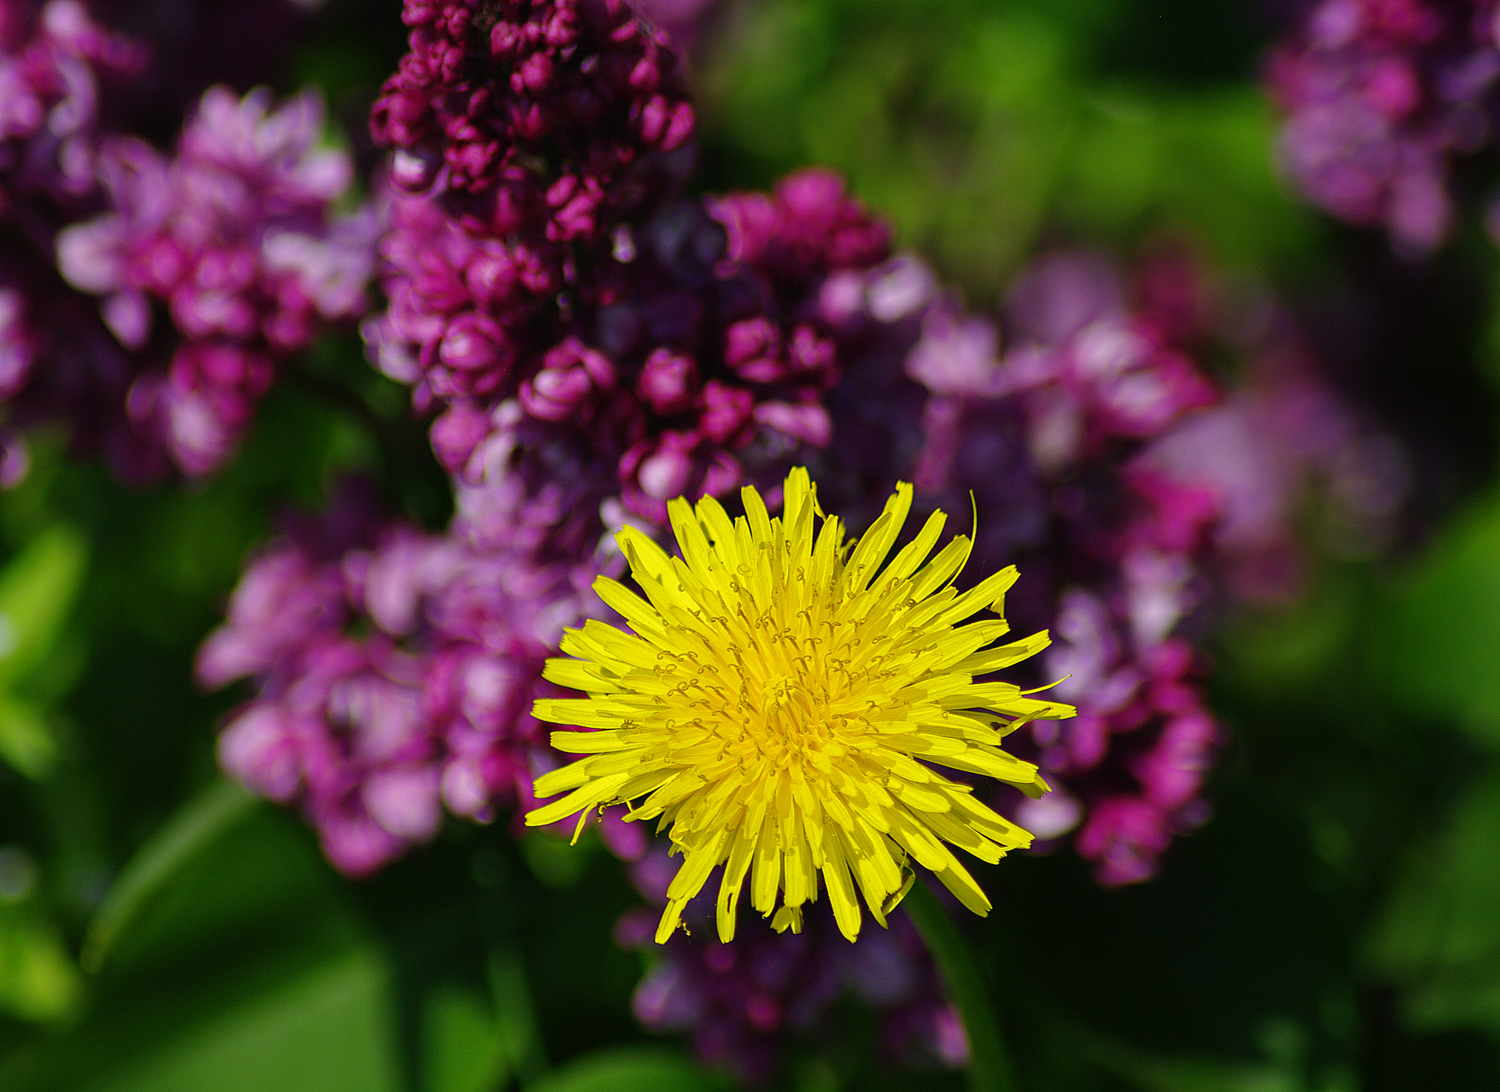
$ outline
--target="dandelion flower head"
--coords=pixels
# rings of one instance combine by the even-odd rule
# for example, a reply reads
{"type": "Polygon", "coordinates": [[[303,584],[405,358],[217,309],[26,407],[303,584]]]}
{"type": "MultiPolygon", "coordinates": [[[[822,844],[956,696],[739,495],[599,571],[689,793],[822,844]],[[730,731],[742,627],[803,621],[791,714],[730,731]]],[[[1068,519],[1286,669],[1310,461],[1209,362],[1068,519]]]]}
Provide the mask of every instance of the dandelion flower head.
{"type": "Polygon", "coordinates": [[[1036,699],[1007,682],[975,680],[1030,656],[1050,643],[1045,631],[1011,644],[992,646],[1009,628],[1003,617],[955,625],[987,607],[998,615],[1018,572],[1008,567],[961,593],[952,586],[972,547],[961,534],[928,560],[947,519],[940,511],[887,563],[912,505],[912,486],[901,482],[879,518],[857,542],[846,542],[842,521],[821,511],[807,470],[798,468],[785,481],[783,515],[773,519],[755,488],[741,490],[746,514],[733,520],[713,498],[672,501],[668,513],[682,556],[671,557],[642,531],[627,526],[616,536],[644,598],[606,577],[595,583],[600,596],[624,617],[633,634],[594,620],[566,634],[561,649],[577,659],[550,659],[544,677],[590,696],[536,702],[537,718],[584,729],[554,732],[554,747],[585,756],[536,780],[538,797],[568,794],[529,813],[528,825],[547,824],[614,804],[630,804],[627,819],[658,821],[685,860],[671,885],[656,939],[663,943],[679,925],[684,907],[723,864],[717,901],[718,935],[733,939],[738,901],[748,878],[751,904],[779,930],[800,930],[803,907],[818,898],[820,871],[838,926],[853,941],[863,918],[855,887],[881,925],[914,881],[910,860],[930,869],[966,907],[983,916],[992,905],[949,845],[992,864],[1032,836],[976,799],[971,787],[936,771],[934,765],[994,777],[1036,797],[1048,790],[1035,767],[1001,750],[1002,736],[1028,720],[1072,716],[1072,707],[1036,699]]]}

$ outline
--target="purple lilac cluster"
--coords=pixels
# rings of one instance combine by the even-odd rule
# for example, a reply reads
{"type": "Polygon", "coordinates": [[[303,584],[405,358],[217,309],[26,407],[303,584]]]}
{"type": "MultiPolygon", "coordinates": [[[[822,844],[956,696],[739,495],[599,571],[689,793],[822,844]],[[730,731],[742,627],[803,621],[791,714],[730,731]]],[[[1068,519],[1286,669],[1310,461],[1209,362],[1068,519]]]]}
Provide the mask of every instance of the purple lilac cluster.
{"type": "Polygon", "coordinates": [[[774,465],[785,465],[797,445],[823,446],[831,433],[824,397],[846,367],[835,332],[820,315],[816,290],[833,271],[868,268],[886,257],[888,233],[845,194],[841,181],[827,171],[804,171],[785,180],[773,195],[736,194],[707,201],[668,201],[639,223],[615,225],[611,252],[597,263],[564,315],[556,296],[539,317],[525,282],[533,266],[514,272],[521,245],[470,233],[435,200],[397,197],[383,251],[390,309],[365,325],[373,356],[382,371],[413,386],[417,407],[442,406],[433,434],[436,452],[452,473],[474,481],[474,456],[498,407],[513,400],[528,417],[567,430],[585,430],[630,513],[660,522],[668,499],[687,492],[721,494],[774,465]],[[503,294],[496,279],[522,288],[529,301],[518,312],[509,309],[518,293],[503,294]]]}
{"type": "Polygon", "coordinates": [[[0,485],[11,486],[25,474],[28,459],[21,430],[38,421],[59,417],[76,423],[84,441],[102,445],[121,462],[132,462],[141,447],[123,418],[123,395],[133,373],[127,355],[89,313],[91,309],[61,281],[54,267],[53,252],[58,230],[99,207],[98,168],[104,103],[144,70],[148,54],[137,43],[105,31],[76,0],[54,0],[44,5],[15,0],[0,2],[0,398],[5,408],[0,461],[0,485]]]}
{"type": "Polygon", "coordinates": [[[1399,451],[1321,386],[1285,319],[1224,347],[1242,360],[1254,383],[1226,397],[1198,370],[1184,348],[1214,334],[1201,282],[1191,264],[1171,256],[1149,263],[1130,279],[1098,254],[1066,252],[1044,256],[1022,277],[1008,299],[1008,348],[992,325],[938,301],[930,308],[907,370],[932,393],[923,410],[924,442],[913,478],[934,504],[959,507],[972,490],[980,513],[980,568],[1017,560],[1026,576],[1007,610],[1032,628],[1050,627],[1055,642],[1044,658],[1045,680],[1080,712],[1069,722],[1034,722],[1017,745],[1042,766],[1055,791],[1035,802],[1016,795],[1003,803],[1044,842],[1074,832],[1074,846],[1107,885],[1149,879],[1174,836],[1208,815],[1201,791],[1223,735],[1202,699],[1200,660],[1187,636],[1203,607],[1226,596],[1261,601],[1286,595],[1300,554],[1291,526],[1311,484],[1319,484],[1343,518],[1346,543],[1370,542],[1401,501],[1405,482],[1399,451]]]}
{"type": "Polygon", "coordinates": [[[0,396],[5,408],[0,484],[13,484],[26,470],[23,428],[61,420],[79,448],[102,450],[115,470],[130,481],[152,478],[174,463],[189,476],[210,473],[228,456],[284,356],[307,345],[328,322],[352,320],[365,310],[364,288],[371,275],[376,224],[372,213],[334,217],[331,206],[350,186],[352,167],[345,153],[318,149],[324,119],[317,99],[305,95],[277,108],[263,90],[241,99],[222,87],[205,93],[171,158],[120,129],[125,108],[157,74],[147,46],[102,29],[75,0],[39,3],[0,2],[0,396]]]}
{"type": "MultiPolygon", "coordinates": [[[[202,646],[197,675],[209,687],[247,676],[256,683],[256,696],[232,715],[219,741],[219,759],[227,772],[260,794],[300,808],[318,832],[329,860],[348,875],[366,875],[435,833],[443,811],[486,823],[503,807],[530,807],[532,779],[563,760],[548,745],[549,728],[531,717],[533,701],[554,689],[540,678],[544,659],[554,652],[565,628],[606,613],[589,586],[596,575],[619,567],[608,554],[574,561],[559,552],[551,533],[570,498],[555,487],[505,508],[492,497],[490,510],[442,536],[375,519],[367,499],[351,493],[318,520],[300,522],[249,566],[231,600],[227,620],[202,646]]],[[[604,836],[623,857],[645,850],[641,833],[611,817],[604,836]]]]}
{"type": "MultiPolygon", "coordinates": [[[[1085,253],[1057,253],[1042,258],[1016,283],[1007,304],[1010,347],[988,359],[944,353],[942,319],[911,358],[912,371],[933,391],[919,481],[933,489],[973,489],[982,511],[1002,510],[1006,497],[995,490],[975,454],[1008,441],[1019,449],[1010,460],[1036,476],[1042,507],[1033,516],[1044,537],[1037,543],[1014,542],[1010,554],[1035,555],[1033,595],[1046,594],[1038,624],[1050,624],[1056,642],[1044,658],[1045,683],[1061,679],[1055,692],[1080,710],[1073,720],[1030,724],[1028,744],[1056,790],[1040,801],[1012,800],[1016,817],[1044,841],[1076,828],[1075,848],[1109,885],[1149,878],[1174,834],[1204,817],[1199,795],[1220,735],[1194,681],[1196,654],[1174,631],[1195,604],[1210,506],[1171,510],[1176,520],[1164,519],[1164,500],[1128,467],[1140,445],[1217,401],[1217,391],[1184,351],[1180,315],[1172,308],[1130,301],[1125,280],[1105,258],[1085,253]]],[[[1015,607],[1023,615],[1038,608],[1023,601],[1015,607]]]]}
{"type": "Polygon", "coordinates": [[[401,17],[410,30],[408,51],[372,108],[372,131],[379,144],[394,150],[392,178],[407,193],[435,192],[472,227],[501,235],[537,232],[527,241],[562,266],[568,264],[569,248],[544,244],[598,244],[608,239],[610,228],[650,201],[655,155],[682,147],[693,135],[693,114],[675,70],[676,58],[622,0],[405,0],[401,17]]]}
{"type": "Polygon", "coordinates": [[[615,385],[601,354],[579,352],[585,343],[570,329],[575,313],[612,302],[599,266],[634,254],[628,221],[647,211],[663,191],[672,191],[694,123],[671,54],[620,1],[551,3],[406,0],[402,17],[410,28],[409,49],[373,107],[371,126],[376,143],[393,150],[391,229],[382,250],[390,309],[368,328],[373,352],[381,369],[413,385],[418,409],[457,403],[463,413],[518,393],[523,381],[532,378],[533,399],[570,405],[586,400],[588,388],[615,385]]]}
{"type": "MultiPolygon", "coordinates": [[[[76,0],[53,0],[42,6],[20,0],[8,0],[0,6],[0,215],[21,232],[43,232],[61,217],[87,207],[95,195],[99,129],[104,100],[116,87],[140,75],[148,54],[136,43],[102,29],[76,0]]],[[[45,235],[32,242],[49,243],[45,235]]]]}
{"type": "Polygon", "coordinates": [[[1473,152],[1490,143],[1498,119],[1497,79],[1500,75],[1500,11],[1493,0],[1322,0],[1313,7],[1296,36],[1276,48],[1268,59],[1266,79],[1273,98],[1287,116],[1280,142],[1282,161],[1307,196],[1337,217],[1353,223],[1384,225],[1400,250],[1422,254],[1444,239],[1453,215],[1447,172],[1453,156],[1473,152]]]}
{"type": "MultiPolygon", "coordinates": [[[[624,948],[658,950],[663,954],[637,988],[631,1007],[642,1024],[655,1031],[690,1031],[699,1056],[753,1084],[765,1083],[777,1072],[788,1031],[810,1036],[827,1030],[831,1006],[842,997],[851,995],[880,1015],[882,1048],[891,1061],[960,1067],[968,1061],[968,1043],[959,1013],[943,995],[939,976],[918,934],[902,911],[891,915],[888,929],[867,931],[852,945],[841,936],[825,903],[814,908],[800,933],[777,933],[758,920],[743,923],[735,940],[725,945],[714,936],[712,899],[699,898],[684,913],[689,932],[679,932],[660,950],[652,941],[659,913],[644,908],[628,912],[618,923],[615,940],[624,948]]],[[[661,905],[677,866],[660,846],[633,865],[630,872],[639,890],[652,904],[661,905]]]]}
{"type": "Polygon", "coordinates": [[[391,305],[364,327],[372,359],[384,373],[412,386],[417,409],[438,411],[433,444],[445,466],[466,483],[477,483],[487,429],[508,403],[562,433],[583,431],[630,514],[660,522],[668,499],[684,493],[721,494],[788,460],[796,447],[826,445],[831,427],[823,398],[845,368],[834,333],[818,314],[817,288],[835,271],[868,268],[887,257],[889,232],[852,199],[834,174],[814,169],[790,176],[771,194],[735,194],[703,201],[678,195],[692,156],[692,118],[670,50],[620,3],[409,3],[410,50],[375,106],[372,125],[377,140],[393,148],[391,228],[382,245],[382,279],[391,305]]]}
{"type": "Polygon", "coordinates": [[[125,401],[130,418],[140,433],[157,440],[185,475],[200,476],[214,472],[231,453],[285,357],[308,346],[327,324],[354,320],[366,310],[365,287],[372,273],[377,222],[371,209],[340,217],[331,208],[352,184],[352,162],[344,151],[318,147],[324,123],[320,100],[308,92],[275,106],[264,88],[241,97],[219,86],[206,91],[172,158],[131,137],[113,137],[104,143],[97,167],[108,211],[64,230],[56,241],[60,272],[76,289],[100,297],[102,317],[119,343],[142,359],[125,401]]]}

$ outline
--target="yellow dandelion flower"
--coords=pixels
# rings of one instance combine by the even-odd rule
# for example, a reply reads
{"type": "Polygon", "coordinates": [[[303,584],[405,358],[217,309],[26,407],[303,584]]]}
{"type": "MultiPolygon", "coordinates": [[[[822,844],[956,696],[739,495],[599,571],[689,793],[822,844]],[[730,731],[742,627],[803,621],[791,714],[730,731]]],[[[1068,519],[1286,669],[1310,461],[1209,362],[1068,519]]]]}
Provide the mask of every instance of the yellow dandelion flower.
{"type": "Polygon", "coordinates": [[[1047,633],[988,648],[1010,628],[1003,618],[955,626],[986,606],[998,614],[1018,572],[1011,566],[961,593],[951,586],[972,548],[961,534],[924,564],[947,519],[935,512],[913,541],[885,562],[911,508],[913,487],[902,482],[864,538],[846,544],[842,522],[822,512],[806,469],[795,469],[785,481],[783,517],[773,519],[753,487],[741,491],[746,514],[732,521],[716,500],[672,501],[668,513],[683,557],[671,557],[643,532],[628,526],[616,536],[645,599],[606,577],[595,582],[598,593],[629,622],[632,634],[595,620],[566,634],[561,650],[579,659],[549,659],[544,677],[590,696],[536,702],[537,718],[594,730],[554,732],[554,747],[587,756],[537,779],[537,797],[569,794],[529,813],[528,825],[542,825],[613,804],[631,804],[627,819],[658,819],[685,860],[671,885],[656,940],[663,943],[678,926],[684,906],[722,863],[717,919],[720,938],[733,939],[738,899],[748,876],[752,905],[779,930],[801,927],[802,908],[817,897],[820,871],[842,934],[855,940],[862,922],[855,887],[880,925],[912,884],[911,859],[931,870],[968,908],[983,916],[992,904],[947,844],[992,864],[1032,836],[975,799],[972,789],[933,770],[934,765],[995,777],[1035,796],[1048,790],[1035,767],[1000,749],[1002,736],[1027,720],[1072,716],[1073,708],[1032,698],[1010,683],[975,680],[1046,648],[1047,633]]]}

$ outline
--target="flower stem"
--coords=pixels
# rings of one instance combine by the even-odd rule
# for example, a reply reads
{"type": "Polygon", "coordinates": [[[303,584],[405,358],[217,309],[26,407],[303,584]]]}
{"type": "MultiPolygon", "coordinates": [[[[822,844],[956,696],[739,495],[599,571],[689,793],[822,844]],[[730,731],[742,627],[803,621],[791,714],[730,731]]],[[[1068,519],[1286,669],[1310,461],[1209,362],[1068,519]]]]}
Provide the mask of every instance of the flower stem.
{"type": "Polygon", "coordinates": [[[918,879],[901,904],[927,946],[946,982],[963,1021],[970,1051],[969,1086],[974,1092],[1017,1092],[1018,1087],[1011,1062],[978,960],[947,912],[922,881],[918,879]]]}

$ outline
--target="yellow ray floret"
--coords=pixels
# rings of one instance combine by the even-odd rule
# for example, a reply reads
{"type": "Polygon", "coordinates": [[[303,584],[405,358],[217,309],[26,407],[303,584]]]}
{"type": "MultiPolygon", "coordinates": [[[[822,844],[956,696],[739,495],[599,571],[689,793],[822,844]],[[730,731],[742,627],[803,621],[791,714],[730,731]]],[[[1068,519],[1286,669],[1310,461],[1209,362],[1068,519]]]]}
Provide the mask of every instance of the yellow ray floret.
{"type": "Polygon", "coordinates": [[[606,577],[595,582],[599,595],[625,618],[631,634],[595,620],[566,634],[561,649],[578,659],[549,659],[544,677],[590,696],[536,702],[536,717],[589,730],[553,732],[555,748],[588,756],[536,779],[537,797],[563,796],[530,812],[528,825],[543,825],[608,805],[630,804],[627,819],[658,820],[685,859],[671,887],[656,939],[664,942],[679,925],[683,908],[720,864],[717,929],[725,942],[733,938],[738,900],[748,880],[751,904],[778,929],[800,929],[803,906],[818,898],[820,872],[839,927],[853,941],[863,916],[855,889],[880,924],[913,882],[909,860],[928,868],[971,910],[985,915],[991,903],[949,846],[991,863],[1032,838],[933,766],[992,776],[1035,796],[1048,790],[1035,767],[1001,750],[1001,737],[1027,720],[1073,716],[1072,707],[1032,698],[1009,683],[974,679],[1034,654],[1049,643],[1045,632],[1008,645],[992,646],[1010,628],[1002,618],[955,625],[985,608],[998,612],[1018,573],[1012,566],[959,593],[952,585],[972,546],[961,534],[928,561],[946,520],[939,511],[895,557],[886,561],[912,506],[912,486],[901,482],[882,514],[857,543],[846,543],[839,519],[823,514],[806,470],[798,468],[785,481],[783,515],[773,519],[753,487],[741,491],[746,515],[732,520],[716,500],[670,502],[670,519],[682,556],[672,558],[644,533],[628,526],[616,536],[645,599],[606,577]]]}

